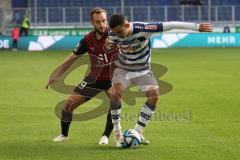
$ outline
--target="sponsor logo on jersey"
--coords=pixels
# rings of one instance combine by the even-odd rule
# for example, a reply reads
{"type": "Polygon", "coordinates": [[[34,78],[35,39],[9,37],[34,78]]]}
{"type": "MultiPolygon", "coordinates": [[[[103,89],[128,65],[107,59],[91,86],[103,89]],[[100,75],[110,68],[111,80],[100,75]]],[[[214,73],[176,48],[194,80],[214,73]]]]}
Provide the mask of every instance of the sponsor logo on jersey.
{"type": "Polygon", "coordinates": [[[141,26],[135,26],[136,29],[143,29],[143,27],[141,26]]]}
{"type": "Polygon", "coordinates": [[[145,29],[152,30],[156,30],[157,29],[157,25],[147,25],[146,24],[145,29]]]}

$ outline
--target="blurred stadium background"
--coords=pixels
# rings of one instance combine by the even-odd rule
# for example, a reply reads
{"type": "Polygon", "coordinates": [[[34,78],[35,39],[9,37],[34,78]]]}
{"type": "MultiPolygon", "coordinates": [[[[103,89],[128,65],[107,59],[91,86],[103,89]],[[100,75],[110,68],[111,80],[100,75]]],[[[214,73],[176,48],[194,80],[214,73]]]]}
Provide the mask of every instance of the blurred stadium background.
{"type": "MultiPolygon", "coordinates": [[[[68,49],[72,48],[79,38],[83,36],[92,29],[90,22],[89,12],[94,7],[99,6],[105,8],[111,16],[112,13],[124,13],[130,21],[141,21],[145,22],[162,21],[177,21],[200,22],[208,22],[213,24],[215,33],[229,32],[236,33],[240,32],[240,1],[236,0],[152,0],[133,0],[129,1],[125,0],[100,0],[102,1],[94,0],[19,0],[2,0],[0,3],[0,31],[3,36],[10,36],[14,26],[18,25],[20,26],[24,16],[28,16],[30,21],[31,26],[29,32],[30,36],[59,36],[53,40],[49,37],[48,37],[49,45],[43,45],[37,44],[35,38],[21,38],[19,43],[19,49],[38,50],[53,49],[68,49]],[[72,45],[65,40],[63,36],[78,36],[77,38],[72,37],[72,45]],[[67,45],[63,48],[54,42],[61,40],[67,45]]],[[[154,48],[179,47],[189,47],[228,46],[239,46],[238,36],[234,35],[228,36],[219,34],[215,34],[210,37],[207,35],[196,38],[203,40],[201,44],[189,44],[184,39],[181,45],[173,45],[187,35],[174,36],[171,40],[165,40],[164,37],[158,37],[158,46],[153,45],[154,48]],[[163,39],[159,44],[159,40],[163,39]]],[[[12,43],[10,37],[0,38],[1,44],[0,48],[11,48],[12,43]]],[[[191,34],[190,39],[195,38],[191,34]]]]}
{"type": "MultiPolygon", "coordinates": [[[[240,42],[240,0],[235,0],[0,0],[0,109],[0,159],[57,159],[69,159],[73,160],[88,159],[120,159],[165,159],[173,160],[186,159],[204,160],[202,159],[218,160],[222,159],[233,160],[239,159],[240,155],[239,101],[240,79],[239,69],[240,65],[240,56],[239,52],[240,42]],[[113,143],[105,147],[96,146],[105,122],[105,115],[89,121],[74,123],[71,128],[69,142],[58,144],[52,142],[52,138],[59,134],[59,120],[54,114],[54,106],[68,96],[56,92],[52,90],[48,91],[44,90],[44,86],[52,72],[72,50],[83,36],[87,34],[92,28],[90,21],[89,11],[96,6],[103,7],[108,11],[108,15],[118,12],[124,13],[130,21],[142,21],[146,22],[159,21],[171,21],[206,22],[213,24],[214,28],[214,33],[200,33],[176,30],[152,37],[152,62],[161,64],[167,67],[168,71],[160,79],[171,83],[174,89],[166,95],[161,96],[155,119],[149,125],[145,131],[145,135],[152,143],[148,146],[142,146],[136,150],[118,150],[113,147],[113,143]],[[18,43],[18,52],[11,51],[12,43],[11,32],[14,26],[20,26],[22,20],[25,15],[29,17],[30,23],[29,36],[21,36],[18,43]]],[[[135,123],[134,115],[139,111],[139,107],[144,103],[145,99],[138,97],[136,107],[130,107],[124,103],[122,129],[132,128],[135,123]]],[[[86,67],[80,67],[67,78],[65,83],[77,85],[83,78],[86,67]]],[[[85,104],[75,112],[81,113],[95,108],[100,102],[98,98],[85,104]]]]}
{"type": "Polygon", "coordinates": [[[231,25],[232,26],[240,21],[240,2],[237,0],[165,0],[137,0],[139,1],[133,0],[128,1],[126,0],[100,0],[102,1],[94,0],[19,0],[6,0],[1,2],[1,18],[5,23],[0,25],[7,26],[15,23],[19,24],[24,15],[28,15],[31,21],[32,27],[47,26],[67,26],[76,27],[89,26],[89,12],[92,8],[97,6],[104,7],[110,14],[118,12],[124,13],[130,21],[144,21],[148,22],[153,21],[169,21],[173,20],[178,21],[189,21],[196,22],[207,21],[212,23],[216,26],[231,25]]]}
{"type": "MultiPolygon", "coordinates": [[[[70,45],[68,40],[64,40],[64,37],[58,37],[53,40],[50,37],[46,38],[50,45],[44,45],[37,44],[33,37],[31,38],[20,38],[19,45],[19,49],[37,50],[54,49],[71,49],[78,40],[92,29],[90,22],[89,11],[94,7],[99,6],[105,8],[111,16],[112,13],[124,13],[130,21],[141,21],[145,22],[160,21],[177,21],[200,22],[208,22],[214,24],[214,32],[219,33],[226,32],[239,33],[240,29],[239,25],[240,21],[240,1],[236,0],[152,0],[133,0],[129,1],[125,0],[100,0],[102,1],[94,0],[0,0],[0,31],[3,36],[10,36],[13,27],[17,25],[20,26],[24,16],[28,16],[30,21],[31,26],[29,32],[29,36],[79,36],[77,37],[72,37],[72,42],[70,45]],[[64,48],[54,42],[61,40],[66,44],[64,48]]],[[[164,37],[158,37],[158,46],[153,45],[154,48],[179,47],[189,47],[228,46],[239,46],[238,36],[236,35],[227,36],[225,35],[217,34],[210,37],[207,35],[199,37],[203,43],[199,44],[186,44],[188,40],[183,41],[181,45],[172,45],[179,40],[172,40],[179,38],[174,37],[170,40],[165,40],[164,37]],[[163,41],[159,43],[159,39],[163,39],[163,41]]],[[[0,48],[5,49],[11,48],[12,44],[10,37],[0,38],[0,48]]],[[[180,38],[187,35],[179,35],[180,38]]],[[[37,37],[43,40],[45,38],[37,37]]]]}

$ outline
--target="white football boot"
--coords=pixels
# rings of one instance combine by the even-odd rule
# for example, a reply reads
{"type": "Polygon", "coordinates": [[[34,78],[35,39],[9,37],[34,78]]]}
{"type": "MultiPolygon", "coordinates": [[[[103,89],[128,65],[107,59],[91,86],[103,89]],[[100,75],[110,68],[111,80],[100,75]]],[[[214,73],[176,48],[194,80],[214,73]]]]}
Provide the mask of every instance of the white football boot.
{"type": "Polygon", "coordinates": [[[108,137],[104,135],[100,138],[99,145],[107,145],[108,143],[108,137]]]}
{"type": "Polygon", "coordinates": [[[114,137],[114,142],[116,147],[121,147],[122,145],[121,146],[123,137],[121,131],[118,132],[115,132],[114,137]]]}
{"type": "Polygon", "coordinates": [[[150,141],[146,139],[145,138],[142,133],[139,132],[140,136],[141,136],[141,140],[140,144],[147,145],[151,144],[150,143],[150,141]]]}
{"type": "Polygon", "coordinates": [[[61,134],[62,135],[60,135],[53,139],[54,142],[58,142],[67,141],[68,139],[68,137],[65,137],[65,136],[61,134]]]}

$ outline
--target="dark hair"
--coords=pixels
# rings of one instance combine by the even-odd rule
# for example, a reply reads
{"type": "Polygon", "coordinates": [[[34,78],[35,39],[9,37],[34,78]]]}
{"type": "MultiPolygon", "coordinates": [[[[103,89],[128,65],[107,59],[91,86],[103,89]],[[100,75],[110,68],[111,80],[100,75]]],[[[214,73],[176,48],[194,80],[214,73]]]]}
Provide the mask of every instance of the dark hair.
{"type": "Polygon", "coordinates": [[[93,19],[93,14],[99,14],[103,12],[107,15],[107,11],[105,9],[98,7],[94,8],[93,8],[90,13],[91,19],[93,19]]]}
{"type": "Polygon", "coordinates": [[[110,17],[109,22],[109,26],[110,28],[114,28],[118,26],[119,25],[123,25],[126,19],[124,15],[122,14],[114,14],[110,17]]]}

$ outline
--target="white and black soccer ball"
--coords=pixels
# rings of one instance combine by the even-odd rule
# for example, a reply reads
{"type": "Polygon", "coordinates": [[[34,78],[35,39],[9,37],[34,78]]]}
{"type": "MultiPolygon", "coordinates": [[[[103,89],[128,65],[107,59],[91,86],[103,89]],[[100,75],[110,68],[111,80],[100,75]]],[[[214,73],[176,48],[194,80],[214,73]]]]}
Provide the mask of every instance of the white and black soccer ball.
{"type": "Polygon", "coordinates": [[[133,129],[128,129],[124,131],[123,135],[123,139],[121,144],[123,148],[139,147],[138,146],[140,145],[141,141],[141,137],[138,131],[137,131],[133,129]]]}

